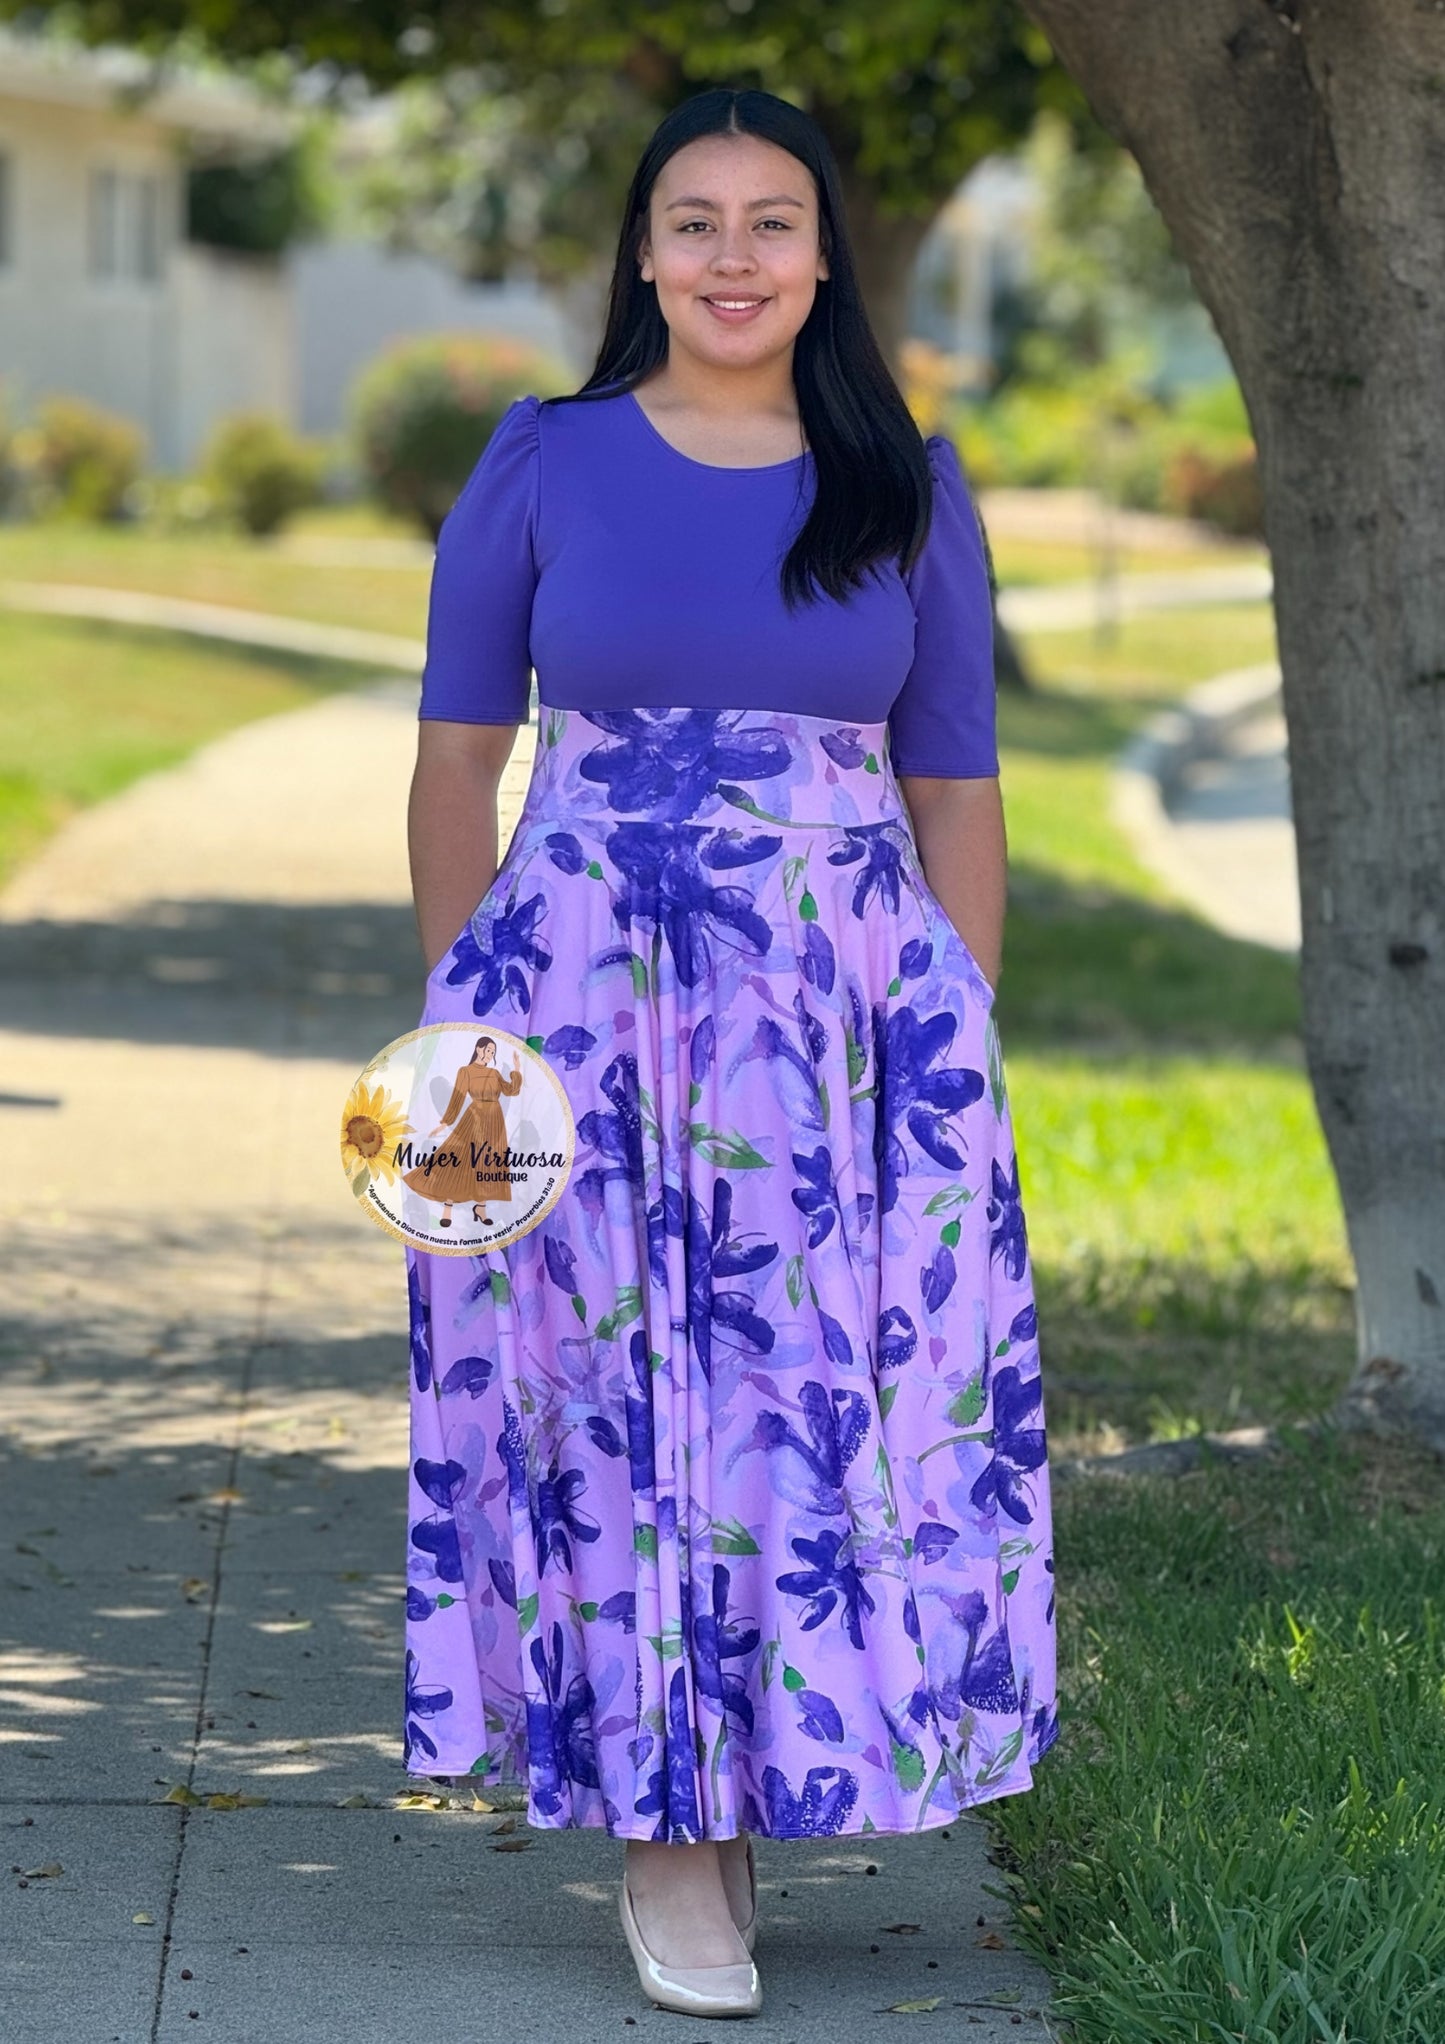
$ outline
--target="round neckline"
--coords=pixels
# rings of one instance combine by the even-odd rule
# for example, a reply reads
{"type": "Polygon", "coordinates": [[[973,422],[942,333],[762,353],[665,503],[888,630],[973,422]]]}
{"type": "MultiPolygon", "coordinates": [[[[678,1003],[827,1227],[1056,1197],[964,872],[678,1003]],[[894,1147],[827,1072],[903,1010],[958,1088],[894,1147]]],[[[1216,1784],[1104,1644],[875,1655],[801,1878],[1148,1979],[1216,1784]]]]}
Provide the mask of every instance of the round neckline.
{"type": "Polygon", "coordinates": [[[628,402],[631,411],[658,444],[687,466],[717,475],[756,475],[776,473],[794,468],[810,459],[811,449],[785,460],[771,464],[736,466],[706,463],[688,455],[665,438],[643,409],[632,388],[621,393],[628,402]]]}

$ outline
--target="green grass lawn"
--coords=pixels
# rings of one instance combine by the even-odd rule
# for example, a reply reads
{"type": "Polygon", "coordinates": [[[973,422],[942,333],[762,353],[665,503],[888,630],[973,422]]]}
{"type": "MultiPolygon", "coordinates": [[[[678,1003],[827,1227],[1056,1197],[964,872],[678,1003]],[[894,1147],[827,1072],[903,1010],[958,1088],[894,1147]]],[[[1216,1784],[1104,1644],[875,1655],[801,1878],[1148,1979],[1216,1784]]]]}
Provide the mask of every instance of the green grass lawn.
{"type": "Polygon", "coordinates": [[[143,774],[181,760],[206,741],[242,723],[298,706],[322,694],[356,685],[362,671],[341,663],[217,646],[168,634],[0,612],[0,882],[74,811],[118,791],[143,774]]]}
{"type": "MultiPolygon", "coordinates": [[[[425,632],[430,565],[381,566],[365,561],[347,565],[322,564],[289,554],[286,543],[204,532],[164,536],[136,528],[57,524],[0,526],[0,581],[77,583],[180,597],[421,639],[425,632]]],[[[379,532],[297,525],[296,536],[417,537],[404,529],[379,532]]]]}
{"type": "Polygon", "coordinates": [[[1268,618],[1245,608],[1135,621],[1114,644],[1042,635],[1027,648],[1039,693],[1002,702],[1000,723],[1011,860],[1010,910],[998,1006],[1036,1274],[1050,1444],[1055,1457],[1259,1421],[1286,1424],[1284,1457],[1238,1468],[1214,1463],[1182,1479],[1093,1476],[1054,1487],[1062,1731],[1028,1794],[985,1807],[1017,1938],[1050,1966],[1068,2036],[1080,2044],[1437,2044],[1445,2034],[1445,1639],[1434,1591],[1445,1545],[1445,1494],[1433,1459],[1393,1444],[1289,1434],[1288,1423],[1325,1412],[1348,1374],[1353,1350],[1352,1291],[1339,1204],[1302,1062],[1294,961],[1211,932],[1138,866],[1107,816],[1108,765],[1137,718],[1218,668],[1273,658],[1268,618]]]}

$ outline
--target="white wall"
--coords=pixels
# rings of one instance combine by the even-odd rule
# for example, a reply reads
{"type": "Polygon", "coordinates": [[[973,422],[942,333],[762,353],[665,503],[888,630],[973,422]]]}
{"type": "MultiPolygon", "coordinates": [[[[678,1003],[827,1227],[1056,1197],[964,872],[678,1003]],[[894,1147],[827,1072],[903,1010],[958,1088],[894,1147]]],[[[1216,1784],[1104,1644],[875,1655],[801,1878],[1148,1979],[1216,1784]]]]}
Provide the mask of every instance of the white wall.
{"type": "Polygon", "coordinates": [[[188,244],[174,250],[168,277],[169,419],[170,466],[191,467],[214,422],[230,412],[254,409],[275,413],[294,426],[299,419],[294,285],[287,265],[188,244]]]}
{"type": "Polygon", "coordinates": [[[357,374],[394,338],[441,330],[482,330],[521,338],[554,355],[564,370],[571,357],[568,335],[558,311],[538,289],[525,283],[467,286],[438,261],[418,254],[394,253],[365,241],[340,239],[301,246],[293,255],[299,359],[299,417],[303,431],[329,434],[345,425],[348,391],[357,374]]]}

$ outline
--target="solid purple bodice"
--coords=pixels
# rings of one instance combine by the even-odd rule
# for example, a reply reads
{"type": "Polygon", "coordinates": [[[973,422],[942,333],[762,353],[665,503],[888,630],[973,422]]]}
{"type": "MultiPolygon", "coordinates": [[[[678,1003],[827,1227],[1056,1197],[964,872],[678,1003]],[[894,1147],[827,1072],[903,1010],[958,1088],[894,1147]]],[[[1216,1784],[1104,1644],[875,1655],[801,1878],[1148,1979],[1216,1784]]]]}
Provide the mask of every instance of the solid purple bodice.
{"type": "Polygon", "coordinates": [[[998,773],[991,610],[983,541],[955,451],[940,434],[926,440],[933,485],[933,520],[925,546],[907,577],[881,562],[844,604],[822,596],[788,612],[778,583],[781,561],[807,514],[814,484],[812,454],[761,467],[725,468],[695,460],[666,442],[629,391],[549,408],[530,395],[509,406],[441,529],[431,589],[420,717],[470,723],[526,722],[534,667],[539,705],[578,710],[676,706],[787,711],[847,723],[886,723],[897,773],[976,778],[998,773]]]}

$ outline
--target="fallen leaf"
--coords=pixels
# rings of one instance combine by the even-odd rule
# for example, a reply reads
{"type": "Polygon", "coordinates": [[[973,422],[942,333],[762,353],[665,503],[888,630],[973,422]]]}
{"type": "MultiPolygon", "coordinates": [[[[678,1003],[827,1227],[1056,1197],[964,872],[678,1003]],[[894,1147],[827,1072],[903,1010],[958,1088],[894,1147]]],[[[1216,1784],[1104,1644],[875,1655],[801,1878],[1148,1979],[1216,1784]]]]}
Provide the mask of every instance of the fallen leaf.
{"type": "Polygon", "coordinates": [[[882,1927],[885,1932],[903,1935],[919,1933],[923,1927],[916,1923],[908,1923],[904,1922],[882,1927]]]}
{"type": "Polygon", "coordinates": [[[266,1805],[269,1801],[269,1797],[250,1795],[240,1792],[214,1792],[207,1795],[204,1800],[207,1807],[219,1810],[233,1810],[244,1807],[258,1807],[266,1805]]]}
{"type": "Polygon", "coordinates": [[[137,1924],[148,1925],[154,1923],[154,1918],[149,1913],[143,1912],[139,1912],[132,1915],[132,1922],[137,1924]]]}
{"type": "Polygon", "coordinates": [[[182,1585],[182,1591],[188,1601],[197,1601],[210,1593],[211,1585],[208,1580],[193,1577],[185,1579],[182,1585]]]}
{"type": "Polygon", "coordinates": [[[282,1700],[278,1693],[260,1689],[248,1688],[241,1692],[252,1697],[273,1700],[282,1700]]]}
{"type": "Polygon", "coordinates": [[[304,1738],[285,1747],[284,1751],[291,1753],[304,1753],[312,1751],[312,1741],[304,1738]]]}
{"type": "Polygon", "coordinates": [[[975,1941],[978,1947],[993,1950],[1001,1950],[1008,1949],[1006,1941],[997,1931],[989,1929],[979,1934],[975,1941]]]}
{"type": "Polygon", "coordinates": [[[890,2013],[924,2013],[931,2012],[941,2006],[942,1996],[935,1996],[927,1998],[905,2001],[888,2006],[883,2012],[890,2013]]]}
{"type": "Polygon", "coordinates": [[[48,1862],[30,1869],[23,1870],[22,1877],[26,1879],[53,1878],[60,1875],[64,1870],[60,1862],[48,1862]]]}
{"type": "Polygon", "coordinates": [[[177,1783],[159,1800],[166,1803],[177,1803],[189,1806],[200,1805],[201,1798],[190,1790],[185,1784],[177,1783]]]}
{"type": "Polygon", "coordinates": [[[363,1793],[359,1792],[339,1802],[336,1806],[343,1808],[369,1808],[378,1807],[363,1793]]]}
{"type": "Polygon", "coordinates": [[[438,1809],[446,1806],[446,1799],[439,1795],[416,1792],[403,1794],[394,1799],[392,1807],[399,1808],[427,1808],[438,1809]]]}
{"type": "Polygon", "coordinates": [[[501,1819],[493,1828],[493,1836],[509,1835],[515,1832],[517,1828],[517,1819],[513,1814],[501,1819]]]}

